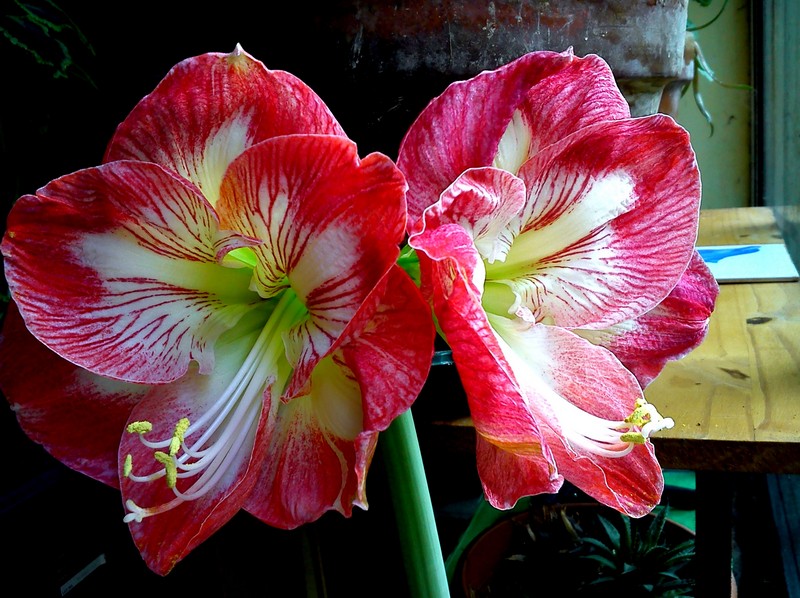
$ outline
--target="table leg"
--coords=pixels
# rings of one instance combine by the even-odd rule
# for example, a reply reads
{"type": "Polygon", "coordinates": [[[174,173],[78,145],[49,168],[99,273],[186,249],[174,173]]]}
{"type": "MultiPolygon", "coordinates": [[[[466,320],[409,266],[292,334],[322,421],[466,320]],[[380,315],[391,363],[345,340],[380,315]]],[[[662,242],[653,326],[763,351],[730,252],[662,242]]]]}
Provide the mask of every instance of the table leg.
{"type": "Polygon", "coordinates": [[[731,475],[723,472],[709,472],[697,471],[696,476],[696,532],[697,596],[710,598],[731,596],[732,534],[733,486],[731,475]]]}

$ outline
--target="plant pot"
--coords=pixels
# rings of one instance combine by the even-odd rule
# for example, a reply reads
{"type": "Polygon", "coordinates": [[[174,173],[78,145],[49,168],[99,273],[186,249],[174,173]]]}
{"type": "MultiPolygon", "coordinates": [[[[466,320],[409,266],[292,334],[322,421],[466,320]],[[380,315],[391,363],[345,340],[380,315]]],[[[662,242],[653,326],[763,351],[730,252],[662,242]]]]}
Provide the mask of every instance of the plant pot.
{"type": "Polygon", "coordinates": [[[563,51],[572,48],[576,55],[598,54],[608,62],[634,116],[656,113],[663,88],[684,70],[683,52],[689,0],[632,1],[628,0],[501,0],[485,3],[444,0],[404,0],[392,3],[372,0],[335,0],[320,6],[314,16],[313,36],[325,49],[324,66],[341,89],[343,79],[353,94],[347,103],[331,107],[341,116],[349,133],[363,145],[393,154],[409,125],[430,99],[443,91],[447,84],[498,67],[534,50],[563,51]]]}
{"type": "MultiPolygon", "coordinates": [[[[578,528],[582,537],[600,538],[603,532],[597,514],[614,522],[619,515],[597,502],[547,505],[520,512],[504,518],[477,537],[465,551],[458,570],[462,595],[471,598],[513,596],[517,598],[528,596],[574,595],[579,596],[604,596],[610,590],[615,595],[637,596],[630,588],[616,587],[593,588],[582,585],[580,577],[586,576],[588,581],[597,577],[595,560],[574,557],[573,543],[566,528],[560,523],[563,515],[578,528]],[[539,546],[531,549],[538,542],[539,546]]],[[[694,538],[694,531],[671,520],[666,520],[662,537],[665,545],[674,546],[694,538]]],[[[693,579],[693,562],[689,562],[680,571],[687,579],[693,579]]],[[[650,523],[654,516],[649,514],[643,521],[631,520],[633,526],[650,523]]]]}

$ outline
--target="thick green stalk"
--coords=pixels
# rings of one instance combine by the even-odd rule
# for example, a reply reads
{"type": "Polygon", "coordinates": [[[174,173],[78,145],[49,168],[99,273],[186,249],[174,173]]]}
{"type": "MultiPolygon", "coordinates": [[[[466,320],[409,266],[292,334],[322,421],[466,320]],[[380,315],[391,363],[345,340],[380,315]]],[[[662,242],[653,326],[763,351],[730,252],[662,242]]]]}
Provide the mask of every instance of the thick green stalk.
{"type": "Polygon", "coordinates": [[[381,447],[386,465],[398,529],[411,595],[420,598],[449,598],[449,591],[441,548],[412,414],[409,409],[394,421],[387,431],[381,434],[381,447]]]}

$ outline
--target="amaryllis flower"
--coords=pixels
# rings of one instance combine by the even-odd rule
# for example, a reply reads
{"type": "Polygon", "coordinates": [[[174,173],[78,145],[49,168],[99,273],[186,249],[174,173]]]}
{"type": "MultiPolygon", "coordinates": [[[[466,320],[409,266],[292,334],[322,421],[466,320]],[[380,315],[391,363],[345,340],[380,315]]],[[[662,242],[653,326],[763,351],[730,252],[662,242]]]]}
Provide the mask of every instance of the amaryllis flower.
{"type": "Polygon", "coordinates": [[[429,297],[464,384],[477,434],[478,467],[487,498],[495,507],[509,508],[522,496],[557,491],[565,478],[600,501],[632,516],[641,516],[658,504],[664,479],[648,436],[673,424],[644,399],[641,384],[646,384],[668,360],[682,355],[702,340],[717,287],[694,250],[700,197],[699,175],[687,133],[668,117],[659,115],[633,120],[607,65],[597,56],[579,58],[567,53],[533,52],[501,68],[451,85],[422,112],[402,142],[398,163],[409,182],[409,243],[419,255],[424,294],[429,297]]]}
{"type": "Polygon", "coordinates": [[[121,489],[131,533],[149,567],[162,575],[242,508],[271,525],[292,529],[333,509],[349,516],[354,505],[366,508],[365,479],[379,433],[411,405],[427,375],[434,340],[429,308],[411,279],[395,264],[406,226],[405,179],[390,159],[377,153],[362,159],[321,100],[292,74],[270,71],[239,48],[231,54],[208,54],[180,62],[118,128],[102,165],[69,174],[16,201],[2,246],[9,286],[15,303],[4,330],[0,382],[25,431],[67,465],[121,489]],[[30,375],[33,367],[46,372],[43,378],[30,375]]]}

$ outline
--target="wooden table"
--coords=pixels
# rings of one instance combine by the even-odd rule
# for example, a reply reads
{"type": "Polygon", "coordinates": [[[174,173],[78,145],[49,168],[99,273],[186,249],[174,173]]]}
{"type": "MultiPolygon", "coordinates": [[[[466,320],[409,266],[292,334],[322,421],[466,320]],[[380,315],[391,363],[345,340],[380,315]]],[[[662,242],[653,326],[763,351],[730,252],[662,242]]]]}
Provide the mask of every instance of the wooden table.
{"type": "MultiPolygon", "coordinates": [[[[701,346],[681,360],[670,363],[645,392],[648,401],[654,403],[662,414],[676,421],[674,429],[658,433],[653,439],[659,460],[664,468],[733,472],[800,473],[800,282],[762,282],[742,284],[723,284],[710,324],[708,336],[701,346]]],[[[770,208],[734,208],[701,211],[698,245],[716,245],[783,242],[770,208]]]]}
{"type": "MultiPolygon", "coordinates": [[[[697,472],[697,532],[696,547],[699,566],[697,596],[728,596],[731,560],[732,502],[736,481],[735,472],[762,473],[800,473],[800,282],[759,282],[722,285],[707,337],[700,347],[683,359],[669,364],[662,373],[646,390],[646,396],[661,412],[675,420],[675,428],[658,434],[653,440],[659,460],[664,468],[693,470],[697,472]]],[[[702,211],[697,245],[718,245],[783,242],[770,208],[736,208],[702,211]]]]}

